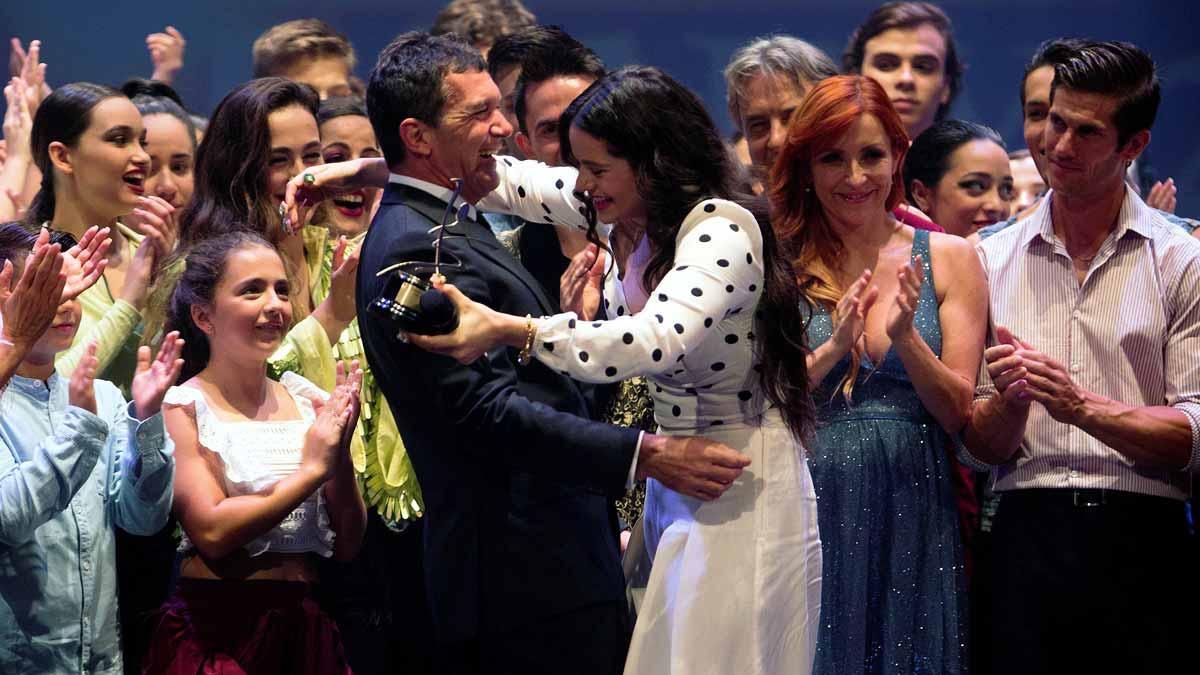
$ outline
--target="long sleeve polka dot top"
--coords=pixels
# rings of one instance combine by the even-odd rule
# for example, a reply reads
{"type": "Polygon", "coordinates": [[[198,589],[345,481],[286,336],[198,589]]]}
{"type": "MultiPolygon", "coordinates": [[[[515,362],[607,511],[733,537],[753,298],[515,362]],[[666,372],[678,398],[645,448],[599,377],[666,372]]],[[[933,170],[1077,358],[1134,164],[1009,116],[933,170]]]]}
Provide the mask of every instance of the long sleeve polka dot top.
{"type": "MultiPolygon", "coordinates": [[[[768,404],[760,390],[758,373],[754,370],[755,310],[763,288],[762,238],[758,223],[749,211],[728,200],[712,199],[700,201],[680,224],[673,267],[651,292],[643,310],[631,315],[616,266],[610,255],[603,292],[608,321],[582,321],[571,311],[538,320],[534,356],[549,366],[586,382],[611,382],[642,374],[651,378],[656,417],[665,430],[682,430],[737,423],[760,414],[768,404]]],[[[574,195],[575,170],[502,158],[498,163],[502,185],[478,204],[481,208],[514,213],[531,222],[538,220],[560,226],[586,227],[581,201],[574,195]]]]}

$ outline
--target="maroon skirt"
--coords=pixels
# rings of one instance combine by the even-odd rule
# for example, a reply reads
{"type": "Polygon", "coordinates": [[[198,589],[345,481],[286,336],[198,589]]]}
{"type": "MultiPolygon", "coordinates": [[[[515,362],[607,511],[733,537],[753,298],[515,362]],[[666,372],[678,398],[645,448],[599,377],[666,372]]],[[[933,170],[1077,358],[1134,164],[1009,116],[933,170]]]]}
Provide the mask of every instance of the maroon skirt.
{"type": "Polygon", "coordinates": [[[225,581],[182,578],[175,593],[163,606],[155,619],[148,652],[143,662],[143,673],[150,675],[273,675],[278,674],[351,675],[336,624],[315,602],[308,583],[280,581],[225,581]]]}

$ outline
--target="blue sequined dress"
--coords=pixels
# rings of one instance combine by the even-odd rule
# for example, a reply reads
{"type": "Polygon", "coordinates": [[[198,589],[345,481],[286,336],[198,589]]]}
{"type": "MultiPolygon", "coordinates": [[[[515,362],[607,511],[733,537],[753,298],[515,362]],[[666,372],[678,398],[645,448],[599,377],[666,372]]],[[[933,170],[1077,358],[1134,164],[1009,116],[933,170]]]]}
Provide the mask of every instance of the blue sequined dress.
{"type": "MultiPolygon", "coordinates": [[[[835,366],[816,391],[818,429],[809,460],[818,501],[818,517],[823,549],[822,611],[814,673],[821,675],[961,673],[967,672],[965,588],[959,530],[950,472],[946,434],[920,401],[898,355],[891,349],[877,368],[865,356],[856,379],[851,405],[847,405],[839,386],[849,365],[848,356],[835,366]]],[[[916,230],[912,255],[923,255],[925,276],[914,322],[932,352],[940,356],[942,337],[929,253],[929,232],[916,230]]],[[[832,325],[828,313],[819,310],[807,331],[810,349],[830,339],[832,325]]]]}

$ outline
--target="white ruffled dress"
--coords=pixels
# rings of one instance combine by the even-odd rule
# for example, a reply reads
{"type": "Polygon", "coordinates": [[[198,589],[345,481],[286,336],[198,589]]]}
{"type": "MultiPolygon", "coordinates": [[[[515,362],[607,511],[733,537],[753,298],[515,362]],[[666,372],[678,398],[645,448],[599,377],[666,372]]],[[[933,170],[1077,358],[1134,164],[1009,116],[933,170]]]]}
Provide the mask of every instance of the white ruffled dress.
{"type": "MultiPolygon", "coordinates": [[[[325,393],[304,377],[288,372],[279,380],[292,396],[301,415],[300,419],[279,421],[223,420],[210,408],[203,392],[192,387],[176,386],[168,390],[163,403],[184,407],[195,417],[200,445],[220,457],[224,471],[224,489],[230,497],[264,492],[299,468],[305,435],[317,416],[308,395],[325,393]]],[[[252,557],[268,552],[287,553],[314,552],[325,557],[331,556],[335,535],[332,530],[322,491],[318,489],[273,529],[245,545],[252,557]]],[[[179,553],[190,553],[193,547],[185,532],[179,547],[179,553]]]]}

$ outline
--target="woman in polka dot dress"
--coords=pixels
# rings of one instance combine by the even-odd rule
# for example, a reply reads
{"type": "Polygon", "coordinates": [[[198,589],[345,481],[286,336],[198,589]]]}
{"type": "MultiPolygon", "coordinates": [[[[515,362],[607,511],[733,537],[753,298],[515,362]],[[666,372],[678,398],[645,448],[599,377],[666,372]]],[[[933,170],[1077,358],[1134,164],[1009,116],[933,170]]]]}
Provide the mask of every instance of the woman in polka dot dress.
{"type": "Polygon", "coordinates": [[[553,168],[498,157],[499,188],[477,206],[559,226],[589,227],[594,242],[596,218],[612,224],[607,255],[593,247],[578,256],[564,277],[563,314],[537,319],[503,315],[471,301],[449,285],[444,287],[460,311],[460,328],[448,337],[409,336],[415,344],[470,362],[483,352],[503,345],[522,350],[532,334],[532,356],[578,379],[611,383],[636,375],[648,376],[661,434],[706,436],[747,453],[753,462],[721,498],[707,503],[675,493],[654,480],[648,481],[644,521],[647,546],[655,561],[627,660],[625,673],[747,674],[810,673],[818,621],[821,566],[815,499],[801,440],[811,431],[812,405],[808,396],[804,349],[794,338],[803,334],[800,299],[790,265],[775,253],[774,234],[734,200],[732,163],[710,118],[694,95],[655,68],[633,67],[613,72],[590,87],[564,112],[563,153],[575,167],[553,168]],[[608,320],[594,320],[602,304],[608,320]]]}

